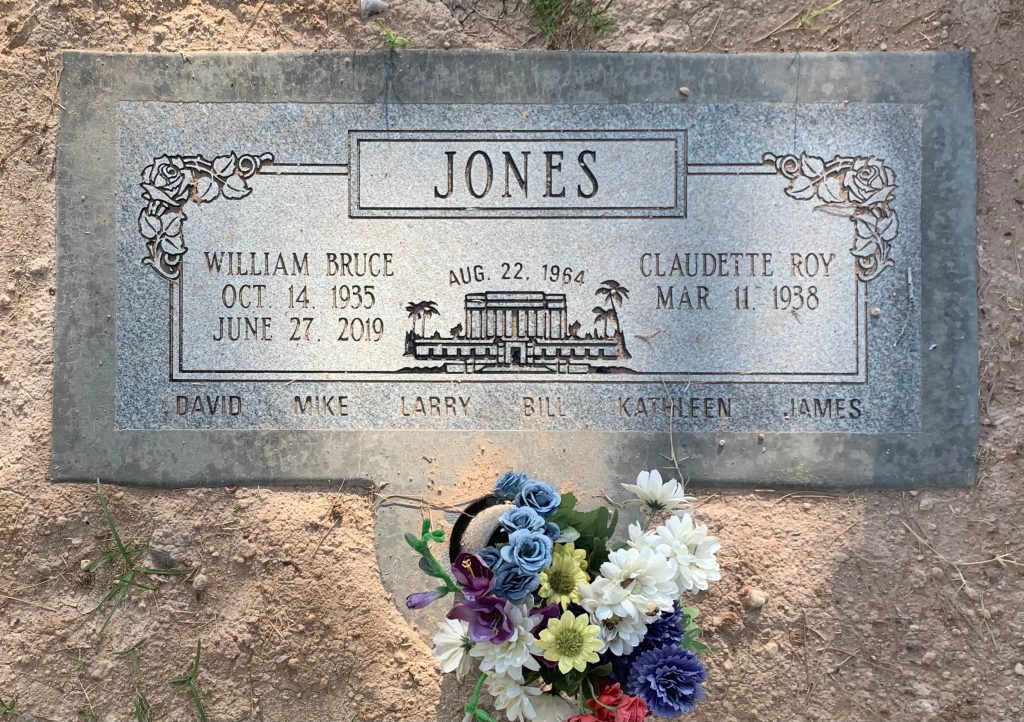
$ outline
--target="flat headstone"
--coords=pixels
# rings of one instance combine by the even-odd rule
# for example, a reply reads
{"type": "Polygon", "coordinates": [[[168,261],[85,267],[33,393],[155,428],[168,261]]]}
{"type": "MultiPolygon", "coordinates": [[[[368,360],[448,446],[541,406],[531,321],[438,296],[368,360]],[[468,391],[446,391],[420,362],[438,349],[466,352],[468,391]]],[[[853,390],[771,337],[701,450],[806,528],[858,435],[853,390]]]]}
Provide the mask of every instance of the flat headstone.
{"type": "Polygon", "coordinates": [[[214,483],[402,479],[406,491],[425,488],[410,461],[427,455],[449,470],[468,463],[483,440],[501,447],[510,465],[592,479],[613,479],[662,462],[670,439],[694,481],[765,486],[876,486],[963,485],[973,478],[978,419],[975,277],[975,160],[969,58],[961,53],[719,56],[444,52],[272,54],[115,55],[65,53],[58,173],[58,265],[53,478],[167,485],[214,483]]]}

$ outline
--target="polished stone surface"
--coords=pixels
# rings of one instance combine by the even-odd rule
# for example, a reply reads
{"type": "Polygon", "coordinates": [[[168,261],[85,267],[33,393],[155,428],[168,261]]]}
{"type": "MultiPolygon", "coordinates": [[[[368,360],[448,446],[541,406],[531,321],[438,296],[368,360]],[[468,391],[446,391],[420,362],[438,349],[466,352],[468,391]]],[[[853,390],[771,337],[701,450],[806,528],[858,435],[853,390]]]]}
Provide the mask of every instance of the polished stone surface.
{"type": "Polygon", "coordinates": [[[575,473],[600,478],[658,463],[671,428],[695,481],[768,485],[903,486],[968,483],[973,476],[977,423],[973,124],[967,56],[954,53],[721,56],[453,53],[196,55],[184,63],[167,56],[65,55],[59,179],[59,259],[54,478],[165,484],[383,479],[415,475],[406,461],[427,450],[455,468],[484,440],[540,473],[558,473],[571,458],[575,473]]]}

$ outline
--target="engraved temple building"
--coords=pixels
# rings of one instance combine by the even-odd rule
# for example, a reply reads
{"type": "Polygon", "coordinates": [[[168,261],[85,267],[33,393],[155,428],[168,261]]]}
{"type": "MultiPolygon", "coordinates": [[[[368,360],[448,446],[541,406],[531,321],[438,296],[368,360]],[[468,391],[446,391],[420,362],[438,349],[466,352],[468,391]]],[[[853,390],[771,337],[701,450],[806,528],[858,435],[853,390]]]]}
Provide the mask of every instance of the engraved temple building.
{"type": "Polygon", "coordinates": [[[437,362],[445,373],[527,372],[586,373],[594,371],[592,362],[606,362],[629,358],[619,328],[607,338],[588,333],[581,336],[579,322],[568,323],[566,295],[529,291],[471,293],[465,296],[464,321],[451,329],[451,335],[444,337],[436,331],[432,336],[420,336],[413,330],[407,332],[405,355],[424,361],[437,362]]]}

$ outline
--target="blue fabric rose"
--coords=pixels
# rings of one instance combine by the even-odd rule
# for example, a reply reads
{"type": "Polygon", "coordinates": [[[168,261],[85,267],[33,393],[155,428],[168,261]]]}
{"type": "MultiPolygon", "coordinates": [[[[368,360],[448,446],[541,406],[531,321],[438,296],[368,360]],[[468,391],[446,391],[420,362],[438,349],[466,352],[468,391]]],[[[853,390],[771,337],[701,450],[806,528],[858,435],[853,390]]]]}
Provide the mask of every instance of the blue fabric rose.
{"type": "Polygon", "coordinates": [[[553,545],[552,540],[541,532],[536,532],[525,529],[521,529],[512,533],[509,538],[509,543],[501,548],[501,557],[503,561],[515,565],[525,572],[537,573],[550,565],[552,559],[553,545]]]}
{"type": "Polygon", "coordinates": [[[529,507],[513,507],[504,512],[499,519],[500,526],[509,534],[521,529],[527,529],[531,531],[543,531],[545,527],[545,520],[536,511],[529,507]]]}
{"type": "Polygon", "coordinates": [[[503,597],[513,604],[520,604],[526,601],[534,591],[538,589],[540,583],[538,574],[525,571],[514,564],[504,562],[500,562],[495,574],[494,584],[491,593],[497,596],[503,597]]]}
{"type": "Polygon", "coordinates": [[[553,513],[558,507],[562,498],[553,485],[543,482],[529,479],[522,487],[518,493],[515,500],[516,505],[520,507],[530,507],[543,516],[547,516],[553,513]]]}
{"type": "Polygon", "coordinates": [[[561,535],[561,530],[558,524],[548,521],[544,525],[543,533],[550,538],[555,543],[561,535]]]}
{"type": "Polygon", "coordinates": [[[516,498],[526,482],[530,480],[524,472],[507,471],[497,481],[493,492],[494,496],[504,500],[511,501],[516,498]]]}
{"type": "Polygon", "coordinates": [[[500,553],[498,549],[492,546],[488,546],[480,550],[477,554],[485,563],[489,568],[496,571],[501,559],[500,553]]]}

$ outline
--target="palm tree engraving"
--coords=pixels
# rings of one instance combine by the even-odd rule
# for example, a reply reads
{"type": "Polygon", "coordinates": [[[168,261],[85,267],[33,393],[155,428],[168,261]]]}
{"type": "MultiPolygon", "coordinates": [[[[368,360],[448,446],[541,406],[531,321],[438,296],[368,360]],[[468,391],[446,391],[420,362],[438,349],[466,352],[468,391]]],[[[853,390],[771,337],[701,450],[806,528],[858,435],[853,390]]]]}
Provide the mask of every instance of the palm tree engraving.
{"type": "Polygon", "coordinates": [[[595,306],[592,311],[595,315],[595,325],[599,323],[603,322],[604,326],[604,338],[608,337],[608,321],[613,318],[613,310],[609,308],[605,308],[600,306],[595,306]]]}
{"type": "Polygon", "coordinates": [[[405,309],[408,313],[408,317],[412,320],[412,332],[415,333],[415,327],[416,321],[422,318],[423,307],[422,302],[411,302],[406,305],[405,309]]]}
{"type": "Polygon", "coordinates": [[[425,327],[426,321],[429,317],[439,315],[439,311],[436,302],[432,301],[421,301],[419,302],[411,302],[406,305],[405,309],[412,320],[412,330],[415,334],[415,324],[417,320],[421,320],[421,337],[426,337],[425,327]]]}
{"type": "MultiPolygon", "coordinates": [[[[629,290],[618,282],[614,280],[605,280],[596,291],[595,295],[603,296],[605,301],[609,306],[611,317],[614,322],[617,334],[620,330],[616,304],[621,306],[629,294],[629,290]]],[[[607,320],[605,336],[607,336],[607,320]]]]}
{"type": "Polygon", "coordinates": [[[602,282],[601,286],[596,290],[595,295],[603,297],[609,308],[595,307],[594,312],[597,317],[595,323],[603,321],[605,325],[605,338],[609,338],[608,329],[608,321],[612,320],[615,330],[612,336],[616,339],[620,355],[624,358],[631,358],[625,343],[624,333],[622,334],[616,306],[621,306],[628,297],[630,290],[617,281],[609,279],[602,282]]]}

